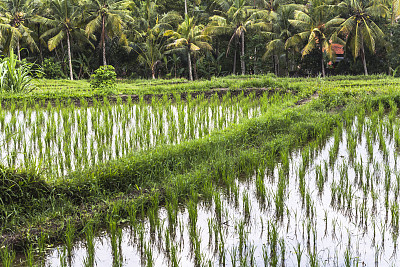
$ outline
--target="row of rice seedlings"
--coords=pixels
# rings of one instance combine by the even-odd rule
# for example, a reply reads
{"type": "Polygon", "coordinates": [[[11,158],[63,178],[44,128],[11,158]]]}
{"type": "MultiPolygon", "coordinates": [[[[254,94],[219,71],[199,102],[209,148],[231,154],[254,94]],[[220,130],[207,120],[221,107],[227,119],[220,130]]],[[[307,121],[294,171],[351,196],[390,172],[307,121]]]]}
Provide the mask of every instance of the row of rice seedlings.
{"type": "Polygon", "coordinates": [[[14,102],[9,109],[0,109],[0,141],[5,144],[1,146],[0,156],[3,162],[8,166],[31,168],[37,169],[49,176],[62,176],[72,171],[122,156],[134,150],[145,149],[164,144],[176,144],[185,140],[206,136],[215,129],[220,129],[239,122],[243,119],[255,117],[267,110],[271,103],[278,103],[290,97],[277,95],[270,97],[266,95],[259,99],[253,94],[246,97],[242,94],[232,98],[228,93],[221,101],[217,95],[209,99],[204,98],[204,94],[193,99],[189,94],[186,100],[181,99],[177,94],[174,102],[166,97],[157,100],[155,96],[149,104],[142,99],[137,103],[133,103],[130,99],[125,103],[119,100],[117,105],[112,105],[105,97],[102,103],[93,98],[93,106],[89,107],[86,100],[82,98],[79,109],[71,102],[64,104],[58,101],[53,107],[49,102],[44,110],[38,103],[31,108],[25,103],[21,109],[16,108],[14,102]]]}

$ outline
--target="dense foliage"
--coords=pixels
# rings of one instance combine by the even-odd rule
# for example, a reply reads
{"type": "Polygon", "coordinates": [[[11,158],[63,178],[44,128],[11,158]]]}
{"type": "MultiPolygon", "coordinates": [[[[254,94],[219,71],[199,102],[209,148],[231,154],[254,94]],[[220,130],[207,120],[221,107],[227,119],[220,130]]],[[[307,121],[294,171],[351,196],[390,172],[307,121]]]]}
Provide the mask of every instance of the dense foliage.
{"type": "Polygon", "coordinates": [[[90,84],[93,89],[102,91],[105,93],[112,93],[116,88],[116,76],[115,69],[113,66],[109,65],[104,65],[106,66],[100,66],[91,77],[90,84]]]}
{"type": "Polygon", "coordinates": [[[309,0],[207,0],[190,2],[165,0],[156,2],[127,0],[50,0],[44,1],[18,0],[2,0],[0,20],[2,54],[7,55],[14,48],[18,57],[43,66],[45,77],[60,77],[67,76],[71,79],[88,78],[101,65],[113,65],[118,76],[128,78],[161,78],[184,77],[190,79],[206,78],[230,74],[260,74],[273,72],[277,75],[305,76],[312,75],[387,73],[398,75],[399,58],[398,41],[400,33],[398,20],[400,16],[399,0],[309,0]]]}

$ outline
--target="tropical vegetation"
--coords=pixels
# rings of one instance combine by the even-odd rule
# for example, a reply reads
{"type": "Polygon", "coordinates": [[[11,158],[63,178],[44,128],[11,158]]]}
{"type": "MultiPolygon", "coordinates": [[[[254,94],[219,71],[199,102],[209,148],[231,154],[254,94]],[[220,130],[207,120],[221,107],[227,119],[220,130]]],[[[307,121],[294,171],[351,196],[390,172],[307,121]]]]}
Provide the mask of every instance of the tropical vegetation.
{"type": "MultiPolygon", "coordinates": [[[[400,65],[398,44],[400,39],[399,23],[400,17],[400,0],[309,0],[208,0],[189,2],[158,1],[110,0],[52,0],[42,1],[20,0],[2,0],[0,7],[0,50],[6,57],[13,48],[19,60],[24,59],[39,66],[48,66],[49,60],[62,69],[59,78],[67,76],[71,79],[88,78],[101,65],[113,65],[119,78],[158,78],[181,77],[194,79],[231,74],[259,74],[273,72],[277,75],[301,76],[318,75],[387,73],[396,74],[396,69],[400,65]]],[[[44,69],[44,77],[50,72],[44,69]]]]}

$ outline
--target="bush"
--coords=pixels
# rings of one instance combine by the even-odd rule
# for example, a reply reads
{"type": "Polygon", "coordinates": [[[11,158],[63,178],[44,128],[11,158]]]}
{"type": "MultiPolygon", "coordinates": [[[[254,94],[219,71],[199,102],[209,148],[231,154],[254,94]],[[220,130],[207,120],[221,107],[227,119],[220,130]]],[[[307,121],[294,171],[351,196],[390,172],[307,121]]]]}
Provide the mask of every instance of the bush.
{"type": "Polygon", "coordinates": [[[34,64],[18,60],[16,56],[11,49],[10,56],[5,58],[0,61],[0,93],[25,93],[30,91],[34,89],[35,87],[32,82],[33,80],[32,74],[37,71],[33,71],[34,64]]]}
{"type": "Polygon", "coordinates": [[[40,75],[38,75],[39,78],[56,79],[65,78],[65,75],[62,70],[60,62],[56,62],[53,58],[45,58],[42,65],[40,68],[41,72],[40,75]]]}
{"type": "Polygon", "coordinates": [[[116,89],[116,75],[114,67],[110,65],[105,65],[107,66],[103,66],[99,67],[91,77],[90,84],[93,89],[98,90],[102,93],[105,94],[111,94],[115,93],[116,89]]]}

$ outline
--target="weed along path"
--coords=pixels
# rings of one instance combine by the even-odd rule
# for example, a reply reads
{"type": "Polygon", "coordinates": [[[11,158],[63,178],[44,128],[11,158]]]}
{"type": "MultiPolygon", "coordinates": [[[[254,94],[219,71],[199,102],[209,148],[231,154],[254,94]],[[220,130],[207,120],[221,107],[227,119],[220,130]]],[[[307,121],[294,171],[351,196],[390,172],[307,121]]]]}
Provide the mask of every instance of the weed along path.
{"type": "MultiPolygon", "coordinates": [[[[397,239],[399,228],[398,195],[400,191],[400,176],[397,165],[400,142],[398,108],[400,96],[395,92],[376,95],[361,94],[356,96],[339,95],[336,99],[342,109],[332,105],[324,93],[308,102],[296,105],[299,99],[292,95],[273,94],[260,97],[245,96],[218,98],[214,105],[213,99],[189,98],[178,108],[168,98],[143,105],[140,118],[147,112],[148,119],[143,120],[143,125],[149,124],[149,145],[136,148],[132,146],[147,130],[128,140],[123,135],[124,115],[142,106],[132,103],[96,109],[94,104],[90,113],[99,112],[102,124],[106,119],[119,126],[111,131],[120,133],[118,138],[110,134],[114,149],[103,153],[109,157],[89,164],[83,159],[74,161],[88,167],[83,169],[70,168],[66,177],[60,173],[40,175],[18,171],[3,172],[1,222],[2,259],[24,266],[39,262],[49,266],[219,266],[342,266],[361,265],[395,266],[397,259],[397,239]],[[169,128],[172,122],[186,127],[182,130],[177,126],[176,140],[155,141],[166,133],[175,132],[169,128]],[[115,153],[116,146],[128,146],[125,153],[115,153]],[[11,247],[20,252],[15,260],[11,247]],[[161,118],[158,123],[153,124],[156,117],[161,118]],[[13,216],[13,212],[22,216],[13,216]]],[[[100,131],[92,134],[98,143],[105,143],[108,137],[100,131]]],[[[57,116],[50,112],[46,115],[57,125],[57,116]]],[[[77,130],[77,136],[76,148],[80,151],[79,137],[83,134],[77,130]]],[[[51,124],[43,114],[43,126],[51,124]]],[[[78,121],[79,114],[73,113],[71,117],[78,121]]],[[[82,156],[78,153],[69,159],[82,156]]],[[[64,114],[61,107],[57,114],[64,114]]]]}

